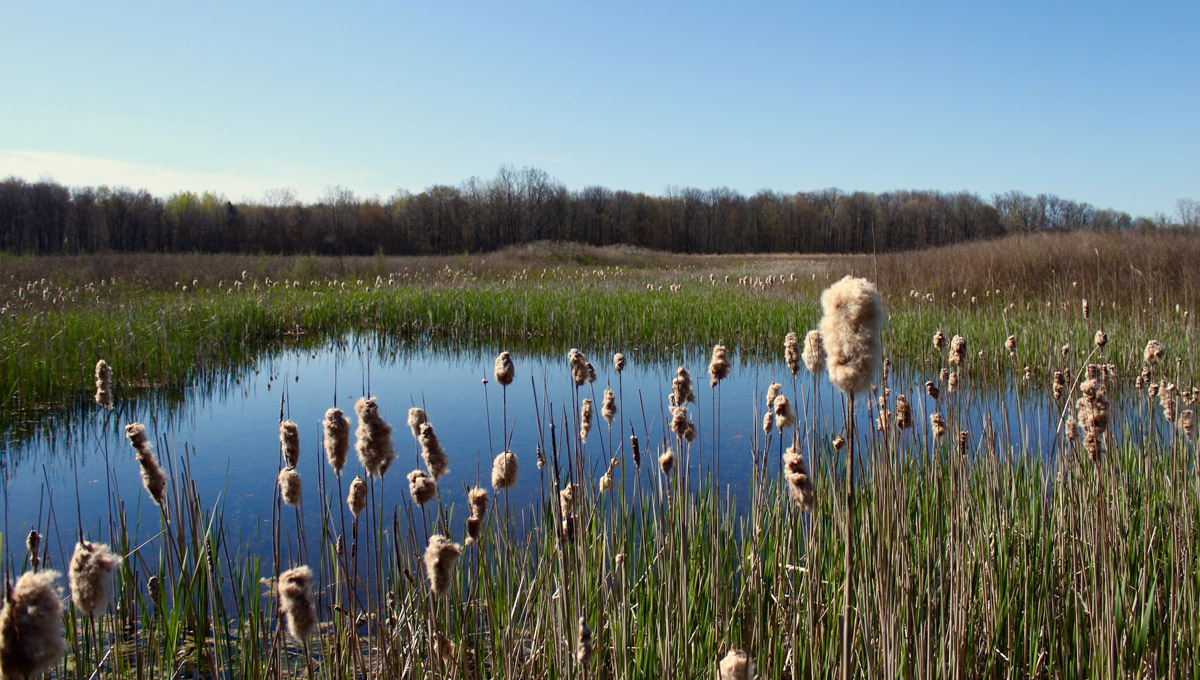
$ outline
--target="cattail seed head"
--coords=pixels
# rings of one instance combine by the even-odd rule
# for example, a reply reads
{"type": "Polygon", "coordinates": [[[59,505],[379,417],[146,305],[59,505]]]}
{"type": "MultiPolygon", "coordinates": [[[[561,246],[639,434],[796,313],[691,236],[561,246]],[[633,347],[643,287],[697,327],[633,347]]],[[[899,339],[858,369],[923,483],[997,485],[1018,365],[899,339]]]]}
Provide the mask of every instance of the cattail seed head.
{"type": "Polygon", "coordinates": [[[111,580],[108,575],[123,561],[110,550],[109,546],[81,541],[76,546],[71,560],[68,578],[73,601],[80,612],[86,615],[92,615],[107,604],[111,595],[111,580]]]}
{"type": "Polygon", "coordinates": [[[430,473],[435,479],[439,479],[449,472],[449,460],[431,424],[427,422],[420,426],[419,440],[422,450],[422,457],[430,473]]]}
{"type": "Polygon", "coordinates": [[[312,572],[308,566],[298,566],[280,574],[278,584],[281,611],[285,615],[289,634],[297,641],[303,644],[309,640],[317,624],[317,618],[313,600],[312,572]]]}
{"type": "Polygon", "coordinates": [[[560,509],[562,517],[574,514],[576,503],[578,499],[577,495],[581,492],[581,488],[579,484],[569,484],[559,491],[560,509]]]}
{"type": "Polygon", "coordinates": [[[493,488],[497,491],[511,487],[516,482],[518,471],[518,463],[517,456],[510,451],[505,451],[495,457],[492,467],[491,481],[493,488]]]}
{"type": "Polygon", "coordinates": [[[278,482],[282,499],[285,504],[292,506],[297,506],[301,503],[302,495],[302,487],[301,476],[295,469],[289,467],[281,470],[278,476],[278,482]]]}
{"type": "Polygon", "coordinates": [[[630,439],[631,441],[631,451],[635,464],[636,468],[640,469],[641,455],[639,441],[636,435],[631,435],[630,439]]]}
{"type": "Polygon", "coordinates": [[[832,445],[835,450],[840,450],[846,446],[846,438],[842,435],[837,435],[832,441],[832,445]]]}
{"type": "Polygon", "coordinates": [[[696,401],[692,385],[692,380],[690,374],[685,367],[680,366],[677,370],[677,374],[672,383],[672,396],[674,399],[674,405],[679,406],[685,406],[687,403],[696,401]]]}
{"type": "Polygon", "coordinates": [[[1065,374],[1061,371],[1056,371],[1053,376],[1052,388],[1054,400],[1056,401],[1060,400],[1065,389],[1066,379],[1065,374]]]}
{"type": "Polygon", "coordinates": [[[1108,341],[1108,337],[1106,333],[1102,330],[1097,330],[1094,337],[1094,343],[1097,348],[1102,350],[1106,345],[1108,341]]]}
{"type": "Polygon", "coordinates": [[[669,475],[674,467],[675,454],[669,447],[664,453],[659,456],[659,465],[663,474],[669,475]]]}
{"type": "Polygon", "coordinates": [[[350,483],[347,499],[347,504],[353,516],[357,518],[366,507],[368,487],[366,483],[361,476],[356,476],[354,480],[350,483]]]}
{"type": "Polygon", "coordinates": [[[773,430],[774,424],[774,415],[773,411],[769,410],[764,414],[762,428],[765,434],[769,434],[773,430]]]}
{"type": "Polygon", "coordinates": [[[931,433],[935,440],[939,440],[947,433],[947,425],[945,420],[940,412],[935,412],[930,415],[931,433]]]}
{"type": "Polygon", "coordinates": [[[350,422],[342,410],[337,408],[331,408],[326,411],[323,423],[324,437],[324,447],[329,465],[339,477],[345,465],[349,448],[350,422]]]}
{"type": "Polygon", "coordinates": [[[1182,412],[1179,417],[1178,426],[1185,434],[1189,438],[1193,436],[1195,425],[1195,419],[1194,410],[1189,409],[1182,412]]]}
{"type": "Polygon", "coordinates": [[[601,411],[601,415],[607,423],[612,424],[616,415],[617,411],[615,396],[611,388],[605,388],[601,411]]]}
{"type": "Polygon", "coordinates": [[[827,369],[831,383],[847,394],[867,390],[878,369],[881,353],[881,341],[880,336],[884,313],[879,292],[873,284],[865,279],[846,276],[822,293],[821,300],[824,313],[819,328],[827,354],[827,369]]]}
{"type": "Polygon", "coordinates": [[[821,334],[818,330],[811,330],[806,334],[802,358],[807,369],[811,374],[816,374],[824,370],[825,365],[827,358],[821,334]]]}
{"type": "Polygon", "coordinates": [[[730,649],[718,664],[717,680],[750,680],[755,676],[754,665],[747,653],[741,650],[730,649]]]}
{"type": "Polygon", "coordinates": [[[145,427],[140,423],[133,423],[126,426],[126,435],[136,452],[136,458],[140,465],[142,478],[144,486],[156,504],[165,509],[165,490],[167,477],[159,465],[153,452],[152,446],[145,433],[145,427]]]}
{"type": "Polygon", "coordinates": [[[619,373],[623,371],[626,365],[626,358],[624,354],[620,353],[616,353],[613,358],[614,368],[619,373]]]}
{"type": "Polygon", "coordinates": [[[965,361],[966,357],[967,347],[965,338],[957,334],[951,339],[948,361],[951,366],[961,365],[965,361]]]}
{"type": "Polygon", "coordinates": [[[599,488],[600,492],[609,492],[614,488],[615,482],[611,469],[602,476],[599,482],[599,488]]]}
{"type": "Polygon", "coordinates": [[[111,391],[112,375],[112,369],[103,359],[99,359],[95,366],[95,384],[96,392],[94,397],[97,404],[104,408],[112,410],[113,406],[111,391]]]}
{"type": "Polygon", "coordinates": [[[496,357],[494,367],[494,375],[497,382],[503,386],[507,386],[513,382],[515,375],[515,368],[511,353],[505,350],[496,357]]]}
{"type": "Polygon", "coordinates": [[[41,542],[41,535],[35,530],[31,530],[27,536],[27,541],[26,543],[28,552],[36,558],[41,542]]]}
{"type": "Polygon", "coordinates": [[[62,575],[52,569],[38,572],[29,571],[23,574],[9,593],[0,615],[0,677],[24,680],[40,676],[58,661],[66,649],[63,630],[61,595],[56,581],[62,575]]]}
{"type": "Polygon", "coordinates": [[[714,346],[709,367],[709,373],[712,380],[718,383],[729,375],[731,369],[726,346],[718,344],[714,346]]]}
{"type": "Polygon", "coordinates": [[[795,503],[802,509],[812,510],[815,500],[812,480],[802,454],[794,444],[793,446],[789,447],[783,458],[785,477],[788,487],[789,494],[795,503]]]}
{"type": "Polygon", "coordinates": [[[409,483],[409,489],[411,498],[418,506],[422,506],[437,497],[438,493],[438,486],[436,480],[427,473],[418,469],[411,472],[406,476],[409,483]]]}
{"type": "Polygon", "coordinates": [[[358,457],[368,476],[382,477],[396,457],[391,434],[393,429],[380,416],[376,399],[359,398],[354,407],[359,423],[356,432],[357,440],[355,446],[358,457]]]}
{"type": "Polygon", "coordinates": [[[577,637],[578,641],[576,653],[576,658],[579,664],[583,665],[587,665],[593,655],[592,631],[586,626],[586,618],[580,617],[578,621],[577,632],[577,637]]]}
{"type": "Polygon", "coordinates": [[[1088,300],[1086,298],[1082,298],[1082,315],[1085,320],[1089,319],[1090,315],[1090,308],[1088,300]]]}
{"type": "Polygon", "coordinates": [[[928,396],[936,401],[940,395],[940,391],[936,384],[932,381],[925,381],[925,389],[928,396]]]}
{"type": "Polygon", "coordinates": [[[782,394],[775,398],[773,406],[773,410],[775,414],[775,424],[781,433],[796,424],[796,415],[789,400],[782,394]]]}
{"type": "Polygon", "coordinates": [[[959,383],[959,373],[956,371],[950,373],[948,381],[948,390],[951,394],[957,390],[959,383]]]}
{"type": "Polygon", "coordinates": [[[461,554],[461,546],[441,534],[434,534],[430,539],[423,560],[427,576],[432,590],[435,595],[443,594],[449,589],[452,582],[452,572],[454,564],[461,554]]]}
{"type": "Polygon", "coordinates": [[[789,332],[786,336],[784,341],[785,361],[794,376],[798,373],[801,359],[798,337],[795,332],[789,332]]]}
{"type": "Polygon", "coordinates": [[[961,431],[959,435],[958,444],[958,452],[960,456],[965,458],[969,454],[970,440],[970,433],[967,431],[961,431]]]}
{"type": "Polygon", "coordinates": [[[1162,361],[1165,356],[1165,348],[1158,340],[1150,340],[1145,347],[1143,355],[1144,362],[1149,366],[1153,366],[1162,361]]]}
{"type": "Polygon", "coordinates": [[[766,408],[773,413],[775,400],[782,390],[782,385],[778,383],[772,382],[769,386],[766,395],[766,408]]]}
{"type": "Polygon", "coordinates": [[[576,348],[571,348],[568,353],[568,359],[571,370],[572,378],[576,386],[581,386],[588,380],[589,376],[588,363],[584,354],[576,348]]]}
{"type": "Polygon", "coordinates": [[[592,425],[594,406],[592,400],[586,398],[582,401],[580,417],[580,439],[582,443],[586,444],[588,437],[593,425],[592,425]]]}
{"type": "Polygon", "coordinates": [[[945,336],[940,329],[938,330],[933,337],[933,345],[937,351],[941,351],[945,349],[947,345],[947,341],[945,336]]]}
{"type": "Polygon", "coordinates": [[[896,425],[898,429],[903,430],[913,427],[913,421],[911,407],[905,395],[898,395],[896,402],[896,425]]]}
{"type": "Polygon", "coordinates": [[[295,468],[298,464],[300,452],[300,443],[297,425],[294,422],[290,421],[283,421],[280,425],[280,435],[281,449],[286,467],[295,468]]]}
{"type": "Polygon", "coordinates": [[[1010,356],[1015,357],[1017,344],[1017,339],[1015,335],[1009,335],[1005,342],[1005,349],[1009,352],[1010,356]]]}
{"type": "Polygon", "coordinates": [[[419,439],[420,435],[420,427],[424,424],[428,422],[427,414],[424,410],[418,407],[409,408],[407,419],[407,423],[411,430],[414,439],[419,439]]]}

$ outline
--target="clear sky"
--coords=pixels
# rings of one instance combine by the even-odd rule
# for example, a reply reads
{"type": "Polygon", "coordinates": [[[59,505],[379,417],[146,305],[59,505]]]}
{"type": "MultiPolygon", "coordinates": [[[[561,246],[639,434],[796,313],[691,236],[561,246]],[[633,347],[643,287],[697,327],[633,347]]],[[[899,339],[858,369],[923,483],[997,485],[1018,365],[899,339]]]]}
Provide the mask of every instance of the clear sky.
{"type": "Polygon", "coordinates": [[[289,186],[306,202],[338,184],[365,196],[494,176],[501,164],[539,167],[575,190],[591,185],[661,194],[667,186],[728,187],[743,191],[938,189],[948,191],[1049,193],[1141,215],[1173,214],[1178,197],[1200,198],[1200,4],[1189,2],[811,3],[511,2],[19,2],[7,0],[0,15],[0,59],[7,66],[0,90],[0,176],[53,179],[66,185],[127,185],[165,196],[179,190],[216,190],[235,200],[260,198],[267,189],[289,186]]]}

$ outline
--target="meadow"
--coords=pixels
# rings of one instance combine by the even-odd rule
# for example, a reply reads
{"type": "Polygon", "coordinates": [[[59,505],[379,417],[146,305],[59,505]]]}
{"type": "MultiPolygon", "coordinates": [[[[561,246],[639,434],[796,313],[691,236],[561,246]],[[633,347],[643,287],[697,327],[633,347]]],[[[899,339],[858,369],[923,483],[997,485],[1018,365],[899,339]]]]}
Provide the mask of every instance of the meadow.
{"type": "MultiPolygon", "coordinates": [[[[521,477],[538,479],[538,500],[514,506],[506,493],[512,460],[500,454],[478,490],[437,487],[437,441],[393,417],[390,436],[367,403],[330,422],[324,452],[305,446],[305,456],[336,459],[339,446],[356,446],[343,470],[296,461],[298,446],[279,421],[260,425],[282,433],[271,554],[246,554],[224,524],[220,504],[197,493],[187,456],[172,455],[170,432],[129,430],[134,448],[112,453],[114,474],[143,475],[158,510],[158,530],[143,542],[116,498],[103,535],[82,537],[124,559],[93,559],[85,582],[112,597],[50,595],[51,585],[26,572],[72,567],[44,541],[4,536],[2,562],[12,590],[0,622],[0,665],[8,675],[47,668],[61,676],[282,678],[423,677],[860,677],[1176,677],[1200,674],[1200,530],[1194,424],[1199,238],[1188,232],[1043,234],[888,256],[688,256],[630,249],[538,244],[485,255],[420,259],[209,256],[0,257],[0,374],[5,442],[41,435],[75,408],[104,409],[92,397],[97,359],[113,368],[114,391],[179,387],[239,370],[273,347],[317,347],[347,335],[373,338],[377,345],[498,346],[523,353],[557,352],[572,397],[556,403],[542,390],[534,450],[514,450],[521,477]],[[589,350],[604,347],[663,360],[722,344],[746,356],[782,356],[787,332],[803,338],[825,315],[820,294],[848,273],[876,282],[885,310],[880,355],[924,375],[902,385],[884,368],[853,398],[828,398],[822,364],[800,364],[775,378],[790,409],[756,395],[753,405],[722,403],[719,366],[688,365],[695,401],[672,426],[649,432],[644,415],[690,404],[680,382],[665,383],[649,405],[625,395],[614,357],[589,350]],[[1034,452],[972,425],[986,389],[1049,413],[1055,446],[1034,452]],[[717,420],[751,410],[756,434],[743,447],[755,470],[747,488],[731,494],[714,471],[690,464],[701,443],[723,452],[717,420]],[[378,464],[382,441],[422,453],[415,471],[378,464]],[[319,550],[309,550],[300,513],[320,518],[319,550]],[[598,381],[570,361],[562,347],[580,347],[592,363],[598,381]],[[613,390],[611,423],[600,400],[584,404],[606,386],[613,390]],[[53,648],[56,616],[66,643],[61,660],[53,648]],[[35,620],[48,630],[31,648],[35,620]],[[585,420],[605,437],[582,437],[585,420]]],[[[505,413],[505,363],[499,356],[487,408],[505,413]]],[[[506,415],[487,445],[503,453],[511,436],[506,415]]]]}

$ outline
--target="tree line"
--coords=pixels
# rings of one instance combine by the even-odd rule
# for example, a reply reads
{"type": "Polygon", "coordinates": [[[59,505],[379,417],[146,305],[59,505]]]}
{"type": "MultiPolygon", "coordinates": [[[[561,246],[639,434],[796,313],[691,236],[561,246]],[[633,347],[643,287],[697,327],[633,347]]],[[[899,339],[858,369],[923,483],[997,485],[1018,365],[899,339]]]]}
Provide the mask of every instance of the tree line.
{"type": "Polygon", "coordinates": [[[708,189],[669,187],[661,196],[590,186],[573,192],[540,169],[504,167],[491,180],[470,179],[457,186],[436,185],[416,194],[401,190],[387,199],[358,196],[343,187],[331,187],[316,203],[302,204],[289,189],[268,191],[261,200],[234,203],[215,193],[182,192],[163,198],[130,188],[87,187],[71,188],[49,181],[28,182],[12,177],[0,181],[0,251],[35,254],[66,254],[100,252],[214,252],[313,254],[445,254],[486,251],[537,240],[564,240],[596,245],[624,244],[687,253],[806,252],[882,252],[941,245],[1020,232],[1089,228],[1124,229],[1165,226],[1168,220],[1141,218],[1045,194],[1031,196],[1014,190],[985,200],[973,193],[928,191],[846,192],[835,188],[787,194],[763,189],[749,197],[728,188],[708,189]]]}

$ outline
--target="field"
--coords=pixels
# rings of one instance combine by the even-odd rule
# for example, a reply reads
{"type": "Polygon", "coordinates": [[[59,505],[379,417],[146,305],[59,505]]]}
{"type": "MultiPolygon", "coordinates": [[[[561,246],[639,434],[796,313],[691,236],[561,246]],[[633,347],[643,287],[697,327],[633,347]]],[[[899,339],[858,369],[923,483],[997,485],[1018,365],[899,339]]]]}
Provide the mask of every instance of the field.
{"type": "MultiPolygon", "coordinates": [[[[282,678],[421,677],[714,677],[742,651],[765,677],[1180,677],[1200,674],[1200,511],[1194,418],[1200,241],[1192,232],[1043,234],[888,256],[687,256],[628,249],[539,244],[486,255],[419,259],[138,255],[43,258],[0,256],[0,373],[6,441],[44,435],[92,401],[93,368],[101,357],[113,367],[117,386],[170,389],[236,371],[273,347],[318,347],[351,333],[390,343],[562,353],[562,347],[617,348],[667,360],[684,349],[727,345],[753,357],[783,355],[784,334],[816,328],[823,315],[820,293],[847,273],[876,282],[888,315],[882,327],[883,357],[924,374],[936,390],[877,377],[872,388],[830,403],[815,388],[828,374],[802,366],[781,387],[799,417],[777,419],[745,447],[756,472],[741,504],[711,475],[692,476],[686,427],[643,438],[636,454],[626,428],[639,411],[668,408],[629,400],[610,356],[591,356],[603,384],[612,385],[617,416],[611,424],[594,414],[608,448],[580,437],[586,378],[569,403],[547,404],[566,421],[538,420],[539,451],[516,451],[522,476],[539,478],[541,502],[520,508],[491,485],[477,540],[465,546],[468,505],[464,490],[447,488],[420,506],[427,480],[410,478],[414,499],[395,503],[405,470],[367,477],[365,506],[353,513],[344,500],[361,462],[304,481],[303,504],[286,504],[288,445],[280,462],[272,554],[245,554],[225,530],[219,505],[195,493],[190,470],[164,451],[168,433],[149,431],[166,471],[158,533],[140,545],[114,498],[106,536],[85,536],[126,558],[96,581],[112,587],[112,601],[86,614],[78,599],[64,604],[66,654],[51,666],[62,676],[282,678]],[[969,431],[985,390],[1003,390],[1015,413],[1035,404],[1051,413],[1055,444],[1049,455],[1003,444],[990,429],[969,431]],[[305,548],[300,512],[322,517],[321,551],[305,548]],[[962,356],[933,346],[937,332],[967,340],[962,356]],[[790,446],[812,487],[781,473],[790,446]],[[847,426],[830,432],[816,424],[837,410],[847,426]],[[277,577],[301,563],[311,567],[311,593],[303,576],[277,577]],[[612,486],[589,472],[608,459],[612,486]],[[935,414],[945,423],[941,437],[930,431],[935,414]],[[1145,351],[1153,339],[1166,349],[1160,357],[1145,351]]],[[[701,366],[691,366],[697,403],[682,416],[707,438],[727,406],[701,366]]],[[[2,562],[10,584],[40,561],[65,572],[68,559],[4,536],[2,562]]],[[[392,422],[397,449],[410,446],[406,423],[392,422]]],[[[502,384],[493,384],[489,409],[505,409],[502,384]]],[[[116,468],[134,475],[127,449],[116,468]]],[[[488,434],[502,451],[509,432],[488,434]]],[[[0,662],[15,644],[0,638],[0,662]]],[[[755,423],[767,412],[759,396],[755,423]]]]}

